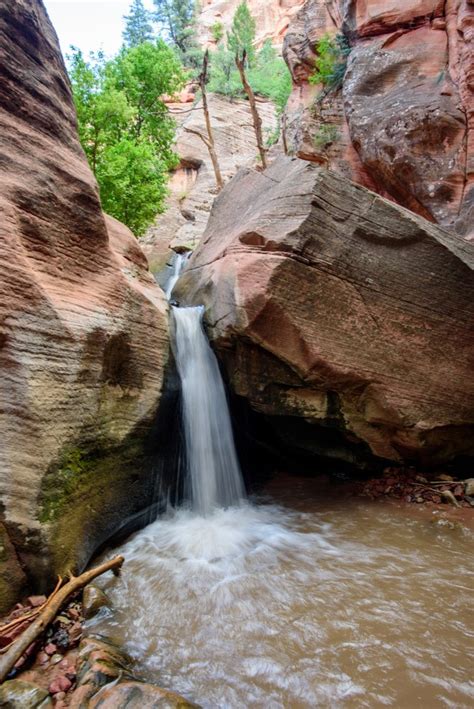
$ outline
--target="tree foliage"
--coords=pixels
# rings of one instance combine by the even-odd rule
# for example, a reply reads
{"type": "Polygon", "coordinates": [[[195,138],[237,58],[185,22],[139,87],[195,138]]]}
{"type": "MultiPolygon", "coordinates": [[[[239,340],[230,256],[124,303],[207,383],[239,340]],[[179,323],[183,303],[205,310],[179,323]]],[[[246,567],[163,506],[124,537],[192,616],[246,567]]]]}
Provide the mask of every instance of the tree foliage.
{"type": "Polygon", "coordinates": [[[195,0],[153,0],[155,7],[155,18],[158,23],[165,38],[171,42],[177,50],[181,60],[186,67],[196,69],[201,66],[203,54],[196,41],[196,9],[195,0]]]}
{"type": "Polygon", "coordinates": [[[168,113],[161,96],[173,93],[182,87],[184,78],[181,66],[175,54],[161,39],[154,43],[146,42],[131,48],[123,48],[117,57],[109,61],[100,53],[92,55],[87,62],[80,51],[74,48],[69,60],[70,75],[78,117],[80,140],[99,184],[102,203],[106,211],[124,222],[138,234],[143,232],[157,213],[163,209],[168,170],[177,163],[172,148],[174,137],[174,123],[168,113]]]}
{"type": "Polygon", "coordinates": [[[228,34],[228,48],[232,54],[242,56],[245,51],[247,60],[249,68],[255,64],[255,48],[254,46],[256,34],[256,23],[249,10],[246,0],[243,0],[238,6],[234,15],[230,31],[228,34]]]}
{"type": "Polygon", "coordinates": [[[134,47],[139,45],[144,42],[152,41],[153,37],[153,29],[151,23],[151,16],[144,6],[142,0],[133,0],[130,9],[129,14],[124,16],[125,26],[123,33],[124,44],[129,47],[134,47]]]}

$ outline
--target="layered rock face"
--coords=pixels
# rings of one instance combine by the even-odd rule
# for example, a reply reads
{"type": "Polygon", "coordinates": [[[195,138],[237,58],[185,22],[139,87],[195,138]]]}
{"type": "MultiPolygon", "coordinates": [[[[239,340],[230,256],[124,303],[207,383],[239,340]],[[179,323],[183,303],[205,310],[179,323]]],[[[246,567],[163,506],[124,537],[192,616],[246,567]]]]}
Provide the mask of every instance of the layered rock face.
{"type": "MultiPolygon", "coordinates": [[[[176,150],[182,162],[172,175],[170,183],[170,192],[165,213],[158,216],[156,225],[150,228],[141,243],[149,261],[151,270],[155,272],[162,268],[170,256],[170,247],[178,251],[195,248],[204,232],[212,205],[217,193],[215,177],[207,147],[196,132],[207,136],[201,104],[199,102],[191,113],[188,106],[174,108],[179,126],[176,150]]],[[[230,179],[241,167],[255,163],[257,151],[251,113],[247,101],[228,98],[211,93],[208,99],[214,138],[221,171],[224,181],[230,179]]],[[[264,101],[258,103],[265,138],[276,126],[275,111],[272,102],[264,101]]]]}
{"type": "Polygon", "coordinates": [[[300,160],[281,157],[263,173],[243,169],[225,188],[214,204],[206,232],[177,286],[182,302],[205,303],[211,337],[225,364],[234,391],[267,417],[275,432],[289,447],[361,464],[383,459],[431,464],[474,453],[474,381],[471,374],[474,351],[474,246],[400,207],[330,171],[300,160]]]}
{"type": "Polygon", "coordinates": [[[0,573],[0,606],[5,607],[15,596],[26,579],[24,572],[38,585],[50,583],[51,575],[82,566],[99,543],[103,542],[119,525],[151,502],[150,457],[144,448],[162,393],[164,368],[168,359],[167,307],[147,268],[146,260],[130,230],[101,212],[97,187],[77,138],[75,111],[57,39],[40,0],[8,0],[0,6],[0,159],[2,168],[0,198],[0,435],[0,484],[4,540],[0,573]]]}
{"type": "Polygon", "coordinates": [[[330,167],[434,222],[452,227],[467,237],[474,237],[474,7],[472,0],[404,0],[397,2],[330,0],[308,0],[298,13],[285,36],[284,55],[293,76],[294,89],[286,114],[286,137],[290,152],[330,167]],[[342,88],[327,92],[320,86],[311,86],[307,80],[314,70],[316,44],[326,32],[344,36],[351,49],[342,88]]]}

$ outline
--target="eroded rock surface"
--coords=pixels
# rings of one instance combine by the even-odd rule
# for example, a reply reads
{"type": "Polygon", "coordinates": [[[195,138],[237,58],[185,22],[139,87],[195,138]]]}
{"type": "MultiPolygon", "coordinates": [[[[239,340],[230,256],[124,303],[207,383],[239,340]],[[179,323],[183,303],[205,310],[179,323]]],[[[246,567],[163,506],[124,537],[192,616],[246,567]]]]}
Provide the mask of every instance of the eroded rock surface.
{"type": "MultiPolygon", "coordinates": [[[[152,451],[143,452],[163,389],[163,374],[168,355],[167,307],[148,270],[146,260],[130,230],[102,213],[96,185],[78,140],[72,98],[57,40],[41,0],[8,0],[0,6],[0,158],[2,170],[0,196],[0,430],[0,488],[3,524],[19,559],[6,552],[0,557],[1,563],[20,563],[35,582],[47,585],[54,575],[83,565],[99,543],[105,540],[116,527],[150,502],[149,461],[152,451]]],[[[0,606],[8,604],[25,582],[18,568],[7,591],[0,586],[0,606]]]]}
{"type": "Polygon", "coordinates": [[[295,448],[363,463],[372,458],[435,463],[474,452],[474,382],[471,374],[474,351],[474,245],[330,171],[300,160],[281,157],[263,173],[241,170],[216,199],[206,232],[174,291],[183,302],[206,303],[210,335],[225,364],[234,391],[267,416],[277,435],[295,448]],[[337,437],[343,435],[345,447],[337,437]]]}
{"type": "Polygon", "coordinates": [[[323,164],[395,201],[430,220],[453,228],[467,237],[474,237],[474,122],[474,6],[471,0],[405,0],[397,2],[330,0],[308,0],[298,13],[285,36],[284,55],[293,77],[294,89],[286,113],[286,137],[290,151],[299,156],[323,164]],[[322,86],[310,86],[308,79],[314,70],[316,44],[326,32],[344,35],[351,48],[342,88],[326,93],[322,86]]]}

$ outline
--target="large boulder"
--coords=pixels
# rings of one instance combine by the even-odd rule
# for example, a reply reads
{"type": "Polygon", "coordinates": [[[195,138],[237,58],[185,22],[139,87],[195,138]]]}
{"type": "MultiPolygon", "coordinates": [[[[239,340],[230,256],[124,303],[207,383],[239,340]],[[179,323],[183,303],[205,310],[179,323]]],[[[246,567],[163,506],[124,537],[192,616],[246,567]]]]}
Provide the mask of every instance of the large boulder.
{"type": "Polygon", "coordinates": [[[393,200],[432,221],[454,228],[466,237],[474,237],[474,6],[472,0],[441,1],[437,0],[353,0],[329,1],[307,0],[294,19],[285,37],[284,55],[293,76],[294,88],[286,113],[286,139],[290,152],[325,165],[393,200]],[[316,63],[316,44],[327,32],[342,36],[350,47],[346,72],[341,86],[332,90],[308,83],[316,63]]]}
{"type": "Polygon", "coordinates": [[[56,574],[82,567],[96,549],[114,530],[152,502],[154,486],[149,468],[159,453],[152,429],[163,389],[164,369],[168,359],[167,304],[147,269],[147,263],[132,233],[125,227],[102,213],[96,184],[78,140],[74,104],[56,36],[41,0],[8,0],[0,6],[0,162],[2,167],[0,197],[0,483],[1,505],[0,610],[13,601],[27,580],[46,587],[56,574]]]}
{"type": "Polygon", "coordinates": [[[474,453],[474,379],[471,372],[474,353],[474,245],[330,171],[301,160],[281,157],[263,173],[247,169],[239,172],[216,199],[205,234],[174,291],[183,303],[205,303],[210,336],[226,367],[232,389],[266,417],[278,437],[292,448],[363,464],[387,460],[431,464],[474,453]]]}

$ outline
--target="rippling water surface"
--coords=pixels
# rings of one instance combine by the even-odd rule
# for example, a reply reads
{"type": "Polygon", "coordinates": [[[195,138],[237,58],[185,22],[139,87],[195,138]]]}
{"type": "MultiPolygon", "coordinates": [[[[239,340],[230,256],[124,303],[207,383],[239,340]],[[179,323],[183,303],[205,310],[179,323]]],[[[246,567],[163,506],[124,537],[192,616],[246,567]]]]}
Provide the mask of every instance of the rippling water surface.
{"type": "Polygon", "coordinates": [[[283,496],[275,486],[272,500],[217,512],[205,519],[181,510],[139,532],[119,550],[127,557],[122,576],[103,583],[116,608],[113,617],[96,621],[94,629],[121,643],[137,659],[140,674],[164,687],[172,688],[205,707],[305,708],[310,707],[474,707],[473,558],[473,532],[463,523],[444,523],[439,513],[417,507],[406,508],[354,499],[318,497],[309,481],[288,478],[283,496]]]}

